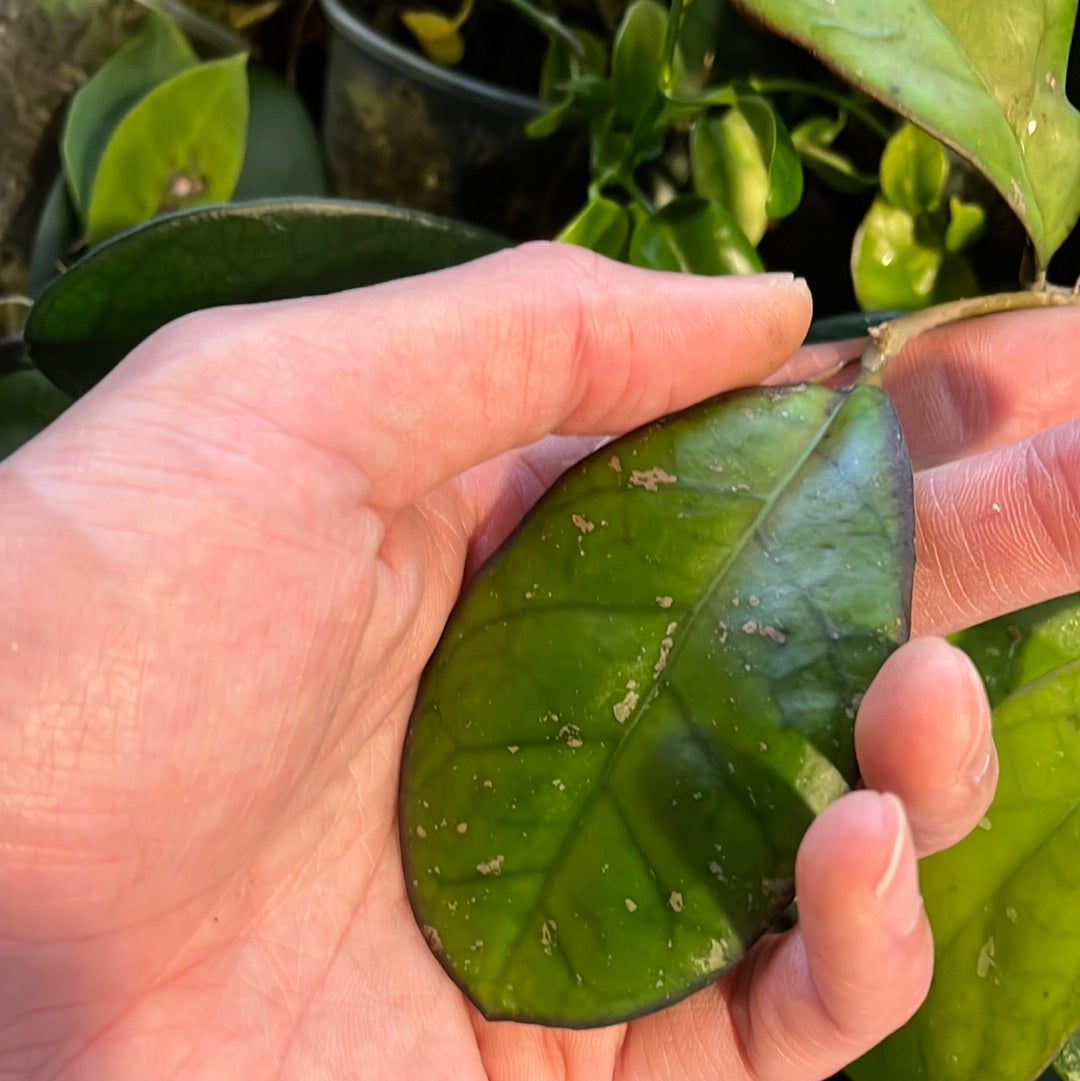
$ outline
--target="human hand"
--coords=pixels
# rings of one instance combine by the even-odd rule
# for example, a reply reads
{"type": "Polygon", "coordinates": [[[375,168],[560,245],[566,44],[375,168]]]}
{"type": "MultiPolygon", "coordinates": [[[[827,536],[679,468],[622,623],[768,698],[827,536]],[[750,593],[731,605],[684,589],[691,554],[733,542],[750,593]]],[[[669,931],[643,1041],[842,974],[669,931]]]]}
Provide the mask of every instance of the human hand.
{"type": "MultiPolygon", "coordinates": [[[[800,928],[763,941],[718,983],[671,1009],[628,1026],[574,1033],[483,1021],[445,976],[414,925],[405,897],[395,827],[397,761],[416,681],[460,586],[462,574],[494,546],[581,444],[556,438],[619,431],[727,387],[764,380],[800,342],[810,308],[804,290],[780,279],[706,280],[636,272],[569,249],[532,248],[429,277],[330,297],[194,315],[161,331],[39,438],[0,466],[3,725],[0,730],[0,1068],[24,1078],[510,1078],[824,1077],[903,1021],[920,999],[930,974],[930,938],[918,900],[914,857],[957,839],[983,814],[995,775],[985,699],[966,660],[937,639],[918,640],[894,654],[862,702],[856,741],[867,789],[838,800],[812,827],[799,856],[800,928]]],[[[949,625],[925,573],[915,620],[925,629],[949,625]]],[[[948,446],[913,419],[922,454],[957,453],[973,439],[948,446]]],[[[982,558],[970,545],[950,565],[933,549],[926,558],[939,573],[982,558]]]]}

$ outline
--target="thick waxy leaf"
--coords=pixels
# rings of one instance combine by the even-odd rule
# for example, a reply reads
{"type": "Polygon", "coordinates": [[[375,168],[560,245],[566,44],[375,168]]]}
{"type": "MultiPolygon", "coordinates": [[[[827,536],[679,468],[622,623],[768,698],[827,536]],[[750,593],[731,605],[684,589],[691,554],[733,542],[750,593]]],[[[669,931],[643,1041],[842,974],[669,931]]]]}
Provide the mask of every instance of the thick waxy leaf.
{"type": "Polygon", "coordinates": [[[318,136],[307,110],[298,96],[270,71],[256,67],[248,67],[249,112],[245,153],[239,178],[231,197],[232,202],[282,196],[324,196],[327,190],[326,178],[318,136]]]}
{"type": "Polygon", "coordinates": [[[408,887],[418,921],[446,969],[488,1015],[580,1027],[613,1022],[677,1000],[731,963],[789,906],[796,847],[812,817],[856,779],[852,727],[859,698],[884,658],[906,634],[912,555],[911,477],[895,415],[886,396],[870,387],[844,392],[818,387],[750,389],[726,395],[617,440],[566,473],[466,589],[422,682],[404,753],[399,815],[408,887]]]}
{"type": "Polygon", "coordinates": [[[619,259],[625,255],[630,231],[630,216],[626,208],[613,200],[600,196],[589,201],[577,217],[572,220],[560,233],[556,239],[588,248],[612,258],[619,259]]]}
{"type": "Polygon", "coordinates": [[[332,292],[454,265],[501,248],[507,243],[490,233],[414,211],[363,203],[315,199],[307,200],[270,200],[187,211],[148,223],[99,246],[53,284],[36,300],[24,332],[34,363],[68,394],[79,395],[91,387],[141,340],[173,318],[202,308],[332,292]]]}
{"type": "Polygon", "coordinates": [[[64,177],[61,173],[51,187],[35,229],[28,272],[28,285],[31,296],[38,296],[49,283],[55,279],[74,258],[79,246],[80,227],[70,199],[69,191],[64,177]]]}
{"type": "Polygon", "coordinates": [[[881,158],[880,173],[882,193],[889,203],[913,215],[934,210],[940,205],[949,167],[947,155],[940,141],[908,123],[890,137],[881,158]]]}
{"type": "Polygon", "coordinates": [[[851,267],[856,296],[861,306],[867,309],[884,308],[915,309],[978,293],[978,283],[966,257],[947,251],[944,232],[940,237],[928,229],[920,230],[918,220],[907,211],[877,198],[859,226],[853,241],[851,267]]]}
{"type": "Polygon", "coordinates": [[[667,10],[655,0],[635,0],[628,9],[614,39],[612,58],[612,76],[614,87],[616,112],[625,120],[633,124],[645,112],[651,101],[659,95],[663,60],[663,46],[667,22],[667,10]]]}
{"type": "Polygon", "coordinates": [[[945,141],[972,162],[991,180],[1025,225],[1043,267],[1069,233],[1080,211],[1080,115],[1065,98],[1066,64],[1077,8],[1076,0],[915,0],[885,5],[879,0],[736,0],[779,33],[808,47],[845,77],[945,141]]]}
{"type": "Polygon", "coordinates": [[[244,159],[248,113],[246,57],[238,56],[190,67],[147,93],[126,115],[108,141],[95,175],[86,217],[87,240],[92,244],[163,212],[227,200],[234,191],[244,159]]]}
{"type": "Polygon", "coordinates": [[[754,132],[741,111],[733,107],[720,116],[706,116],[694,124],[689,141],[690,160],[694,191],[700,196],[721,202],[731,211],[748,241],[755,247],[764,235],[768,222],[766,207],[769,191],[769,174],[754,132]]]}
{"type": "Polygon", "coordinates": [[[631,237],[629,256],[631,263],[648,268],[711,275],[752,273],[763,270],[761,259],[729,210],[719,202],[691,196],[678,197],[658,212],[640,218],[631,237]]]}
{"type": "Polygon", "coordinates": [[[929,997],[910,1023],[849,1070],[858,1081],[1018,1081],[1038,1076],[1080,1021],[1080,932],[1072,915],[1080,910],[1080,728],[1077,723],[1080,694],[1080,597],[1073,597],[998,619],[957,637],[983,673],[994,708],[994,730],[1001,768],[996,798],[980,827],[959,845],[922,862],[920,882],[935,938],[935,974],[929,997]]]}
{"type": "Polygon", "coordinates": [[[100,159],[113,132],[126,113],[152,88],[198,62],[196,54],[172,21],[151,10],[139,35],[120,48],[73,96],[65,121],[60,147],[65,171],[76,208],[85,214],[90,204],[90,195],[100,159]]]}

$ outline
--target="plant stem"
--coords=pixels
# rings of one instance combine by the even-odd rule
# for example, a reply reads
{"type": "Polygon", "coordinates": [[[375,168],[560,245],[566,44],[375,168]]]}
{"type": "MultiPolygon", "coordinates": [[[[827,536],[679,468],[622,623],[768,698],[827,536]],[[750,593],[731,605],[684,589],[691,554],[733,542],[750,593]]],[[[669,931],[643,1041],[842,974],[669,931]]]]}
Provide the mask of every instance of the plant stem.
{"type": "Polygon", "coordinates": [[[755,90],[760,93],[799,93],[820,98],[846,110],[857,117],[876,134],[884,140],[888,139],[891,134],[891,130],[848,92],[834,90],[808,81],[794,79],[778,78],[768,79],[752,78],[746,81],[755,90]]]}
{"type": "Polygon", "coordinates": [[[929,330],[951,323],[1001,312],[1048,307],[1080,306],[1080,294],[1048,288],[967,298],[942,304],[905,315],[870,328],[869,333],[871,341],[862,355],[860,382],[880,385],[883,369],[909,342],[929,330]]]}
{"type": "Polygon", "coordinates": [[[555,16],[534,5],[530,0],[506,0],[509,6],[513,8],[539,28],[543,32],[562,41],[578,59],[585,59],[585,48],[576,35],[555,16]]]}

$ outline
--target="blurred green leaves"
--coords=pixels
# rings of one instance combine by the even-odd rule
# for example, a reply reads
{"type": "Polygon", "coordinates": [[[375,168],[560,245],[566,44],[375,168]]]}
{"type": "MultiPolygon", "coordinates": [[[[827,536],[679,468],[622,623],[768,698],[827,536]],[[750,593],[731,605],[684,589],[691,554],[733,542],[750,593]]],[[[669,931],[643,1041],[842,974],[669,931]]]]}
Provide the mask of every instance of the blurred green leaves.
{"type": "Polygon", "coordinates": [[[856,232],[851,255],[852,276],[859,304],[866,310],[885,308],[916,309],[977,293],[980,287],[970,261],[960,253],[981,235],[985,216],[982,208],[947,192],[951,168],[947,151],[936,139],[909,123],[890,137],[880,162],[880,191],[856,232]]]}

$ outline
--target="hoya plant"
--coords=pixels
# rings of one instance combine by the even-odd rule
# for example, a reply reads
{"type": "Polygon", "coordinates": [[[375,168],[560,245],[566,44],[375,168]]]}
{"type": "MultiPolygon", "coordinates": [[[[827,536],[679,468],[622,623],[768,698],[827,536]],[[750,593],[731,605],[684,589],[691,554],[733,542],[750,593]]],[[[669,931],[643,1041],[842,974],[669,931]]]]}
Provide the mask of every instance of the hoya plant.
{"type": "MultiPolygon", "coordinates": [[[[664,1007],[712,979],[776,921],[791,918],[793,855],[812,816],[857,782],[851,730],[859,698],[883,660],[908,635],[914,550],[911,465],[880,373],[907,341],[930,327],[999,310],[1077,304],[1070,282],[1051,283],[1052,261],[1080,215],[1080,116],[1065,96],[1076,0],[915,0],[743,0],[740,6],[777,36],[823,60],[833,74],[820,82],[726,73],[714,67],[716,25],[706,0],[634,0],[608,43],[569,26],[552,35],[542,82],[551,109],[531,126],[536,138],[577,116],[591,132],[591,185],[560,238],[642,265],[702,273],[742,273],[765,266],[769,240],[802,205],[810,175],[860,201],[852,234],[820,238],[843,249],[862,306],[912,311],[894,318],[861,317],[815,333],[847,335],[876,324],[846,383],[736,391],[619,438],[565,473],[463,594],[421,686],[401,765],[400,826],[406,880],[418,923],[449,974],[488,1016],[588,1028],[664,1007]],[[1018,291],[982,295],[977,244],[993,210],[991,192],[1027,238],[1010,271],[1018,291]]],[[[197,308],[333,290],[462,262],[507,243],[478,229],[405,210],[321,199],[316,191],[242,184],[260,139],[244,142],[258,112],[254,78],[244,57],[197,58],[171,26],[155,20],[69,110],[57,202],[67,217],[43,273],[0,391],[7,451],[99,381],[140,340],[167,321],[197,308]],[[179,155],[135,163],[133,156],[166,139],[179,155]]],[[[1066,917],[1080,902],[1076,711],[1080,600],[1067,598],[960,634],[990,688],[1002,770],[998,796],[980,830],[958,846],[924,862],[921,879],[939,958],[929,998],[914,1020],[850,1070],[851,1078],[1027,1081],[1056,1059],[1061,1077],[1076,1078],[1080,945],[1066,917]]]]}

